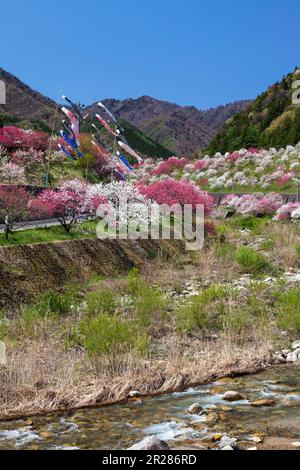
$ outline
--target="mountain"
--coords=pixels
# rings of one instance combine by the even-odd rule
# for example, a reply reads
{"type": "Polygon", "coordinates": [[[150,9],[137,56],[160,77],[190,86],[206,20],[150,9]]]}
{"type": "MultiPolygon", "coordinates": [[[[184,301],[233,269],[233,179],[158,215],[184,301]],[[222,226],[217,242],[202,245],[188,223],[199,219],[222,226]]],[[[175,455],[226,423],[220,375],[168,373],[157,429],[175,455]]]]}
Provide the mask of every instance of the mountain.
{"type": "Polygon", "coordinates": [[[201,111],[202,116],[203,120],[207,126],[216,131],[223,127],[224,123],[229,119],[238,113],[243,110],[249,109],[250,105],[252,104],[252,100],[241,100],[228,104],[224,106],[222,105],[205,111],[201,111]]]}
{"type": "MultiPolygon", "coordinates": [[[[54,101],[38,92],[33,90],[13,75],[0,68],[0,80],[4,81],[6,85],[6,105],[0,105],[0,114],[8,115],[13,117],[15,122],[27,121],[35,124],[35,127],[39,127],[43,130],[48,130],[52,128],[57,106],[54,101]]],[[[60,119],[58,115],[56,122],[60,119]]],[[[12,121],[9,117],[7,121],[12,121]]]]}
{"type": "MultiPolygon", "coordinates": [[[[202,111],[192,106],[182,106],[164,101],[155,99],[148,96],[143,96],[137,99],[129,99],[123,100],[107,99],[102,102],[119,118],[124,119],[137,127],[152,139],[165,147],[175,154],[190,155],[197,150],[204,148],[212,140],[216,133],[216,130],[222,126],[226,120],[249,105],[250,101],[240,101],[225,106],[221,106],[206,111],[202,111]]],[[[93,113],[97,108],[96,104],[86,108],[93,113]]]]}
{"type": "MultiPolygon", "coordinates": [[[[224,122],[249,105],[249,101],[241,101],[203,111],[191,106],[182,106],[145,96],[135,99],[120,100],[110,99],[103,100],[107,107],[121,120],[126,131],[129,143],[146,156],[160,156],[164,158],[174,154],[187,156],[191,156],[196,150],[202,149],[208,145],[224,122]]],[[[0,68],[0,79],[6,83],[7,93],[7,105],[0,105],[0,125],[15,124],[27,128],[32,127],[37,130],[50,131],[53,127],[57,131],[62,115],[55,102],[38,92],[33,90],[13,75],[0,68]]],[[[91,113],[97,109],[97,104],[86,107],[87,112],[91,113]]]]}
{"type": "MultiPolygon", "coordinates": [[[[4,81],[6,85],[6,105],[0,105],[0,127],[4,125],[15,125],[26,128],[32,128],[36,130],[51,131],[53,127],[58,131],[59,124],[63,116],[55,102],[38,92],[33,90],[13,75],[0,68],[0,80],[4,81]]],[[[154,157],[159,155],[163,158],[167,158],[173,155],[173,153],[156,142],[142,132],[133,125],[123,120],[121,123],[125,130],[125,135],[130,145],[143,155],[154,157]]],[[[84,131],[90,130],[86,125],[84,131]]]]}
{"type": "Polygon", "coordinates": [[[280,81],[274,84],[261,94],[245,109],[228,120],[209,145],[207,151],[212,154],[218,151],[224,153],[228,151],[230,152],[242,148],[257,147],[268,148],[272,147],[279,148],[297,144],[300,140],[300,104],[293,104],[292,96],[295,91],[293,87],[294,82],[300,79],[300,69],[295,68],[294,72],[288,74],[280,81]]]}

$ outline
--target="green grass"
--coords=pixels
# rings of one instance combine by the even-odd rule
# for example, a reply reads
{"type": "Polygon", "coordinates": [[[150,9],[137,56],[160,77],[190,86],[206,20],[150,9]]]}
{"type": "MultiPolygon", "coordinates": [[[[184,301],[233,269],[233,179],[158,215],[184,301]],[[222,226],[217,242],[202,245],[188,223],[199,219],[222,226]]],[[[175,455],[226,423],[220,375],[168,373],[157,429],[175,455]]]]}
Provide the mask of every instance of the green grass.
{"type": "Polygon", "coordinates": [[[85,297],[86,307],[86,312],[88,316],[94,316],[103,313],[110,315],[115,313],[117,307],[116,296],[111,289],[105,288],[98,292],[91,292],[85,297]]]}
{"type": "Polygon", "coordinates": [[[244,337],[249,337],[257,330],[266,332],[270,327],[270,323],[269,308],[266,304],[264,297],[264,286],[258,283],[252,284],[249,289],[249,294],[248,298],[241,301],[238,290],[220,285],[215,285],[206,289],[200,294],[194,297],[185,305],[180,306],[176,311],[177,329],[182,335],[209,331],[220,332],[224,332],[229,335],[234,335],[235,339],[240,342],[244,337]]]}
{"type": "Polygon", "coordinates": [[[78,290],[75,286],[66,288],[64,292],[58,292],[50,290],[45,292],[33,302],[27,305],[23,305],[14,320],[8,323],[5,315],[0,313],[0,339],[7,337],[15,341],[25,337],[30,338],[46,336],[48,327],[54,323],[58,323],[64,318],[77,312],[77,308],[80,301],[78,294],[78,290]]]}
{"type": "Polygon", "coordinates": [[[140,277],[137,269],[133,269],[129,274],[127,280],[128,290],[132,297],[133,303],[135,321],[142,327],[148,327],[155,321],[159,321],[163,322],[166,316],[167,302],[163,292],[157,287],[148,284],[140,277]]]}
{"type": "Polygon", "coordinates": [[[97,370],[101,370],[113,374],[117,371],[125,368],[132,354],[141,357],[148,355],[150,343],[150,339],[145,333],[140,332],[135,322],[117,315],[102,314],[93,318],[84,317],[74,328],[73,337],[77,343],[84,347],[97,370]]]}
{"type": "Polygon", "coordinates": [[[290,330],[299,333],[300,331],[300,289],[295,287],[291,289],[286,292],[278,294],[277,305],[277,316],[278,326],[281,328],[290,330]]]}
{"type": "Polygon", "coordinates": [[[46,291],[41,297],[38,301],[36,305],[40,312],[49,313],[59,316],[64,316],[72,313],[78,304],[79,301],[76,288],[68,288],[62,293],[54,291],[46,291]]]}
{"type": "Polygon", "coordinates": [[[233,219],[233,224],[236,228],[252,230],[250,231],[255,235],[260,235],[265,227],[270,221],[270,217],[266,216],[261,218],[248,215],[250,216],[239,216],[233,219]]]}
{"type": "Polygon", "coordinates": [[[249,247],[240,247],[236,252],[235,259],[239,265],[243,273],[258,275],[266,273],[275,274],[276,270],[271,264],[265,256],[261,253],[256,252],[255,250],[249,247]]]}
{"type": "Polygon", "coordinates": [[[70,233],[66,233],[61,226],[56,226],[45,228],[31,229],[13,232],[9,234],[8,240],[5,240],[4,234],[0,234],[0,246],[6,246],[26,244],[45,243],[57,241],[72,240],[87,238],[96,238],[96,221],[87,221],[73,228],[70,233]]]}
{"type": "Polygon", "coordinates": [[[200,294],[191,298],[189,303],[178,308],[176,313],[177,321],[177,328],[179,332],[185,334],[190,333],[194,330],[212,329],[212,328],[216,327],[220,316],[224,315],[224,309],[226,302],[222,302],[223,300],[228,298],[228,290],[224,287],[215,285],[206,289],[200,294]]]}

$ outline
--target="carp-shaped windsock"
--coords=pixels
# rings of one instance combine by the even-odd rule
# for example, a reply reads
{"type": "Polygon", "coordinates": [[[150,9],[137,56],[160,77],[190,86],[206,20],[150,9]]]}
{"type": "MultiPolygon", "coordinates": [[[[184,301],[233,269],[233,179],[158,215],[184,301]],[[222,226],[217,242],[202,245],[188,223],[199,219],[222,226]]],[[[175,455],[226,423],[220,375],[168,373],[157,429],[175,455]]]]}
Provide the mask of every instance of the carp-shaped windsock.
{"type": "Polygon", "coordinates": [[[118,130],[114,131],[110,126],[105,120],[105,119],[100,116],[99,114],[95,114],[96,117],[100,122],[106,129],[110,134],[116,137],[118,137],[120,135],[120,131],[118,130]]]}
{"type": "Polygon", "coordinates": [[[117,126],[118,126],[118,122],[116,118],[115,117],[102,102],[99,102],[97,103],[100,108],[106,112],[117,126]]]}
{"type": "Polygon", "coordinates": [[[62,107],[62,112],[67,116],[71,123],[71,126],[75,136],[77,146],[81,145],[80,144],[79,135],[79,122],[78,120],[72,112],[68,109],[64,107],[62,107]]]}
{"type": "Polygon", "coordinates": [[[109,159],[109,155],[107,151],[103,148],[102,147],[99,143],[94,140],[92,140],[92,143],[98,152],[100,156],[107,160],[109,159]]]}
{"type": "Polygon", "coordinates": [[[63,99],[69,103],[69,104],[72,108],[75,114],[77,114],[78,118],[78,120],[81,122],[79,123],[83,122],[84,118],[82,115],[81,111],[78,105],[76,104],[70,99],[67,96],[63,95],[62,98],[63,99]]]}
{"type": "Polygon", "coordinates": [[[126,156],[123,156],[118,150],[116,153],[119,158],[123,164],[127,169],[127,171],[130,170],[128,171],[133,171],[133,168],[129,163],[125,157],[126,156]]]}
{"type": "Polygon", "coordinates": [[[71,138],[63,131],[61,129],[60,134],[67,144],[74,149],[77,153],[78,158],[82,158],[83,156],[84,155],[80,152],[76,143],[76,141],[75,141],[71,138]]]}
{"type": "Polygon", "coordinates": [[[115,168],[114,169],[113,171],[123,180],[126,180],[126,178],[122,173],[122,172],[115,168]]]}
{"type": "Polygon", "coordinates": [[[128,145],[123,142],[119,140],[118,143],[119,146],[126,152],[138,160],[139,164],[140,163],[143,161],[141,157],[128,145]]]}
{"type": "Polygon", "coordinates": [[[76,159],[65,147],[60,144],[58,144],[59,149],[65,153],[71,160],[76,161],[76,159]]]}

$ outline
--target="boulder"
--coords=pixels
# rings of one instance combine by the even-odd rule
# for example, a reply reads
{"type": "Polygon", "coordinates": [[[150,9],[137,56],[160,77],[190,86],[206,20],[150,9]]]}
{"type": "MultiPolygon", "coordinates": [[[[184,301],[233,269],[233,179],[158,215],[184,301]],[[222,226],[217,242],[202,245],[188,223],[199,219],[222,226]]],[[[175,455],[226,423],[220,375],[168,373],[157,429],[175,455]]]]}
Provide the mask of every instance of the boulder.
{"type": "Polygon", "coordinates": [[[293,447],[300,448],[300,442],[293,442],[292,445],[293,447]]]}
{"type": "Polygon", "coordinates": [[[198,415],[202,413],[203,411],[203,409],[199,403],[195,403],[193,404],[188,408],[188,412],[191,414],[196,414],[198,415]]]}
{"type": "Polygon", "coordinates": [[[294,352],[292,352],[288,354],[286,360],[287,363],[294,363],[298,361],[298,355],[294,352]]]}
{"type": "Polygon", "coordinates": [[[272,399],[260,399],[251,403],[251,406],[256,407],[265,407],[274,406],[276,405],[276,401],[272,399]]]}
{"type": "Polygon", "coordinates": [[[133,390],[135,391],[130,391],[128,395],[129,398],[137,398],[141,396],[140,392],[133,390]]]}
{"type": "Polygon", "coordinates": [[[167,443],[159,439],[150,436],[135,444],[126,450],[170,450],[170,449],[167,443]]]}
{"type": "Polygon", "coordinates": [[[223,399],[223,400],[231,402],[243,400],[246,398],[243,395],[238,392],[234,391],[228,391],[224,394],[223,399]]]}
{"type": "Polygon", "coordinates": [[[300,348],[300,340],[297,340],[293,342],[292,345],[292,349],[295,350],[300,348]]]}
{"type": "Polygon", "coordinates": [[[262,443],[262,439],[258,436],[251,436],[246,440],[256,443],[262,443]]]}
{"type": "Polygon", "coordinates": [[[274,363],[277,364],[285,364],[286,362],[286,358],[284,354],[279,354],[281,353],[277,354],[276,354],[274,358],[274,363]]]}
{"type": "Polygon", "coordinates": [[[234,450],[234,448],[236,444],[237,440],[236,438],[232,438],[228,436],[224,436],[220,439],[219,446],[222,450],[234,450]],[[231,447],[231,449],[224,449],[227,447],[231,447]]]}

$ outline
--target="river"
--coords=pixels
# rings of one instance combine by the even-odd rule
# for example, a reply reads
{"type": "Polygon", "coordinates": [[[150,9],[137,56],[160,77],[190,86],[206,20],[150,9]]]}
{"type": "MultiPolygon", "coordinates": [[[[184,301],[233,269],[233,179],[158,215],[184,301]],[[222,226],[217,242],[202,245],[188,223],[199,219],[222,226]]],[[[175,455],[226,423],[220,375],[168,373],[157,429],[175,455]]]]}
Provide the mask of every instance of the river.
{"type": "Polygon", "coordinates": [[[283,366],[269,369],[253,376],[246,376],[234,379],[223,379],[211,384],[156,398],[137,399],[126,404],[99,408],[88,409],[60,414],[0,423],[0,449],[110,449],[125,449],[147,436],[155,436],[168,442],[172,449],[189,449],[213,448],[218,446],[218,434],[237,438],[244,449],[256,446],[260,448],[296,448],[291,444],[300,440],[300,366],[283,366]],[[243,393],[245,400],[229,403],[221,399],[227,390],[234,390],[243,393]],[[187,408],[194,403],[198,403],[209,412],[202,416],[188,414],[187,408]],[[275,399],[276,405],[269,407],[254,407],[249,404],[258,399],[275,399]],[[262,443],[257,442],[261,437],[262,443]]]}

